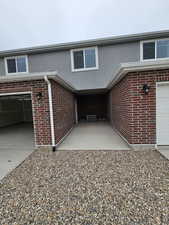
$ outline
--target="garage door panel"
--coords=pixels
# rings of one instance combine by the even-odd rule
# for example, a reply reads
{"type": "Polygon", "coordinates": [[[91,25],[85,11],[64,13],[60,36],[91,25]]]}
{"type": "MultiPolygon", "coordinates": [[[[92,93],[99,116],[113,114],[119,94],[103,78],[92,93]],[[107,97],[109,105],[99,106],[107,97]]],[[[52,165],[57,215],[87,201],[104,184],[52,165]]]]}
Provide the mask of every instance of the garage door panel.
{"type": "Polygon", "coordinates": [[[159,85],[161,84],[157,85],[157,91],[156,108],[156,114],[157,132],[157,144],[160,145],[169,145],[169,84],[165,83],[167,84],[159,85]]]}

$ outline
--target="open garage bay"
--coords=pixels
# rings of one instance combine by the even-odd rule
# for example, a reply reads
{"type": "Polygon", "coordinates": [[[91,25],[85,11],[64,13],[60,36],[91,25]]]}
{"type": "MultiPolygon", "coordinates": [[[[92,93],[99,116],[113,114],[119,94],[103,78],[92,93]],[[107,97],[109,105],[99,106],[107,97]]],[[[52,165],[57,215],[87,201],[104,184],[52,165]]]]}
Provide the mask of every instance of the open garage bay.
{"type": "Polygon", "coordinates": [[[34,147],[34,137],[32,117],[32,113],[31,96],[29,95],[11,95],[7,96],[1,96],[0,99],[0,179],[2,178],[9,172],[16,167],[33,151],[34,147]]]}

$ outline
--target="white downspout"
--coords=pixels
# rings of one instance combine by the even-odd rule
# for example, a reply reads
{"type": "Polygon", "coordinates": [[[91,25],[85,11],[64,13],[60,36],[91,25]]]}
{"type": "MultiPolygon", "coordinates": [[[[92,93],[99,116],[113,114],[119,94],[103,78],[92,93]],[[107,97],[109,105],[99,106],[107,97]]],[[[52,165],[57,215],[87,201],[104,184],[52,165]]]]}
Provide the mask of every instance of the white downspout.
{"type": "Polygon", "coordinates": [[[44,75],[44,80],[45,80],[48,86],[48,90],[49,106],[50,120],[51,130],[51,134],[52,150],[54,151],[56,150],[55,147],[56,149],[55,138],[54,124],[53,109],[52,96],[52,92],[51,83],[46,75],[45,77],[44,75]]]}

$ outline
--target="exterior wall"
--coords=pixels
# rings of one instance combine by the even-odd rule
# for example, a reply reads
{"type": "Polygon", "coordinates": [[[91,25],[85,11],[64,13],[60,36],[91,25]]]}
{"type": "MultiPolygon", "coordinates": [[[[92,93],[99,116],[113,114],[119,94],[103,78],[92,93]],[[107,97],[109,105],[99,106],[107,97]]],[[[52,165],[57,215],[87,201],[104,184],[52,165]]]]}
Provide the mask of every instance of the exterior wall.
{"type": "Polygon", "coordinates": [[[75,106],[74,95],[69,91],[64,88],[54,81],[52,81],[52,85],[53,105],[54,119],[55,135],[55,139],[57,144],[67,133],[73,126],[75,122],[75,106]]]}
{"type": "Polygon", "coordinates": [[[130,144],[156,144],[156,82],[165,81],[169,81],[169,70],[157,70],[159,71],[154,71],[134,72],[130,73],[117,84],[113,87],[110,93],[112,100],[112,123],[119,132],[127,139],[130,144]],[[143,84],[149,84],[150,88],[148,95],[145,95],[142,90],[143,84]]]}
{"type": "Polygon", "coordinates": [[[27,81],[21,82],[5,83],[1,83],[0,86],[0,93],[7,93],[22,92],[31,91],[32,93],[32,103],[33,117],[34,123],[35,141],[36,145],[50,145],[51,143],[50,125],[49,116],[48,96],[48,92],[46,83],[42,80],[38,81],[27,81]],[[43,96],[41,100],[38,100],[36,96],[38,92],[42,92],[43,96]]]}
{"type": "MultiPolygon", "coordinates": [[[[140,60],[140,47],[139,42],[133,42],[129,43],[118,44],[103,46],[99,46],[98,49],[99,69],[90,71],[74,72],[71,71],[71,63],[70,50],[52,52],[48,53],[35,54],[31,54],[28,56],[29,66],[29,72],[39,72],[54,71],[54,70],[58,71],[64,80],[69,82],[79,90],[86,89],[104,88],[112,77],[114,72],[115,72],[120,63],[127,62],[135,62],[140,60]]],[[[5,75],[4,59],[0,57],[0,75],[5,75]]]]}
{"type": "Polygon", "coordinates": [[[117,85],[114,86],[110,92],[109,96],[110,108],[110,119],[112,126],[116,128],[129,142],[129,144],[132,140],[131,139],[131,122],[132,110],[131,106],[130,89],[130,85],[129,76],[125,76],[117,85]]]}
{"type": "Polygon", "coordinates": [[[0,58],[0,75],[5,75],[5,67],[4,58],[0,58]]]}
{"type": "MultiPolygon", "coordinates": [[[[156,71],[147,71],[149,72],[131,73],[129,74],[130,90],[130,96],[132,112],[131,117],[131,143],[134,144],[156,144],[156,82],[159,78],[159,74],[164,72],[156,71]],[[144,84],[148,84],[151,88],[147,96],[143,93],[142,88],[144,84]]],[[[165,80],[165,77],[161,78],[165,80]]]]}

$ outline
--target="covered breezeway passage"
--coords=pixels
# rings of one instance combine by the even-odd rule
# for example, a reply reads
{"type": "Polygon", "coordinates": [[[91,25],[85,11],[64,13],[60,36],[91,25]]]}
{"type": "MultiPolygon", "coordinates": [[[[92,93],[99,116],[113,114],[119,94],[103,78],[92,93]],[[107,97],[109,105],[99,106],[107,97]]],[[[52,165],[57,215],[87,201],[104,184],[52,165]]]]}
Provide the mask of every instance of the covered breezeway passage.
{"type": "Polygon", "coordinates": [[[34,134],[33,130],[32,109],[32,103],[30,94],[24,94],[20,95],[0,95],[0,179],[3,177],[20,163],[33,151],[34,147],[34,134]]]}
{"type": "Polygon", "coordinates": [[[111,125],[107,122],[82,122],[75,126],[75,127],[65,140],[62,142],[60,146],[58,146],[58,150],[129,150],[130,148],[124,140],[112,129],[111,125]]]}
{"type": "Polygon", "coordinates": [[[110,117],[109,93],[101,93],[99,94],[82,94],[76,96],[76,113],[77,119],[76,117],[77,124],[65,140],[58,146],[57,150],[128,150],[130,149],[128,145],[116,132],[112,127],[109,121],[110,117]]]}
{"type": "Polygon", "coordinates": [[[80,95],[76,96],[77,102],[77,109],[78,121],[104,121],[108,119],[108,95],[104,93],[102,94],[88,94],[80,95]]]}

